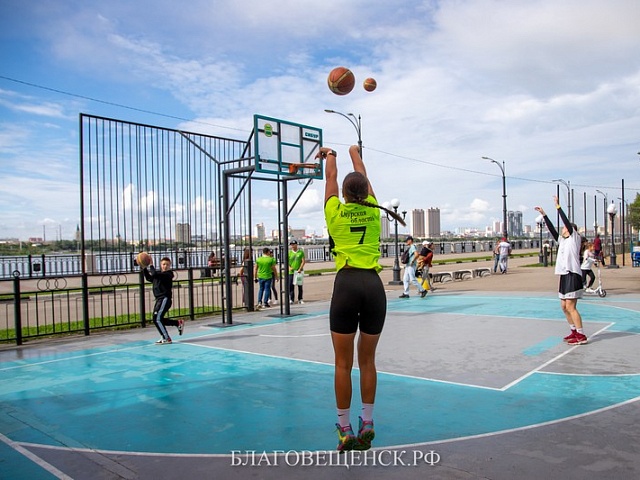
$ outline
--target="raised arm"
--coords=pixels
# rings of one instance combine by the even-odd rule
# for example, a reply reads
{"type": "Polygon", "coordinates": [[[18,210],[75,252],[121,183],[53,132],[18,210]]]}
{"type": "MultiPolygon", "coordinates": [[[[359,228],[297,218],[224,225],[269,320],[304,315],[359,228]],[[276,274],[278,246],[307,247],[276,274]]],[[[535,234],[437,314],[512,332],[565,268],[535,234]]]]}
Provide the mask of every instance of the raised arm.
{"type": "MultiPolygon", "coordinates": [[[[368,179],[365,166],[361,156],[359,147],[357,145],[353,145],[349,148],[349,152],[353,165],[354,171],[361,173],[368,179]]],[[[369,182],[368,191],[369,195],[375,197],[375,196],[370,180],[369,182]]]]}
{"type": "Polygon", "coordinates": [[[326,183],[325,184],[325,195],[324,202],[326,203],[329,198],[333,196],[339,196],[339,188],[337,178],[337,156],[335,151],[327,147],[320,147],[319,151],[315,158],[326,159],[325,168],[326,183]]]}

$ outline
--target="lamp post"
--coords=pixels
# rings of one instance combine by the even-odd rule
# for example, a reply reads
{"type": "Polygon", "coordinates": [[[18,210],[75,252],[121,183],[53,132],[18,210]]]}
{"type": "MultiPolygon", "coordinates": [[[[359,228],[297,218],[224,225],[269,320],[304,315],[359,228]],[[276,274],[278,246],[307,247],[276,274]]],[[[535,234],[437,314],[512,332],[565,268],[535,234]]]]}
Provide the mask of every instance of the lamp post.
{"type": "MultiPolygon", "coordinates": [[[[603,207],[604,229],[604,239],[606,243],[608,229],[607,214],[608,197],[605,193],[599,190],[596,190],[596,192],[602,195],[604,204],[603,207]]],[[[604,247],[602,252],[603,258],[604,260],[604,247]]]]}
{"type": "MultiPolygon", "coordinates": [[[[393,268],[393,279],[389,283],[389,285],[402,285],[402,282],[400,278],[399,253],[398,226],[398,222],[397,218],[394,218],[395,238],[395,256],[393,268]]],[[[397,198],[391,200],[390,204],[397,215],[400,202],[397,198]]],[[[403,219],[407,212],[402,212],[403,219]]]]}
{"type": "Polygon", "coordinates": [[[544,263],[544,257],[542,243],[542,238],[544,222],[544,218],[541,214],[535,220],[538,226],[540,234],[540,244],[539,259],[539,263],[542,264],[544,263]]]}
{"type": "Polygon", "coordinates": [[[362,137],[361,118],[359,114],[357,117],[352,113],[343,114],[344,113],[329,109],[323,110],[327,113],[337,114],[345,118],[352,124],[355,129],[357,133],[358,140],[358,144],[361,158],[363,157],[362,144],[362,137]]]}
{"type": "Polygon", "coordinates": [[[562,179],[556,179],[551,181],[563,184],[567,189],[568,195],[567,212],[567,216],[570,221],[573,222],[572,208],[571,201],[571,195],[570,182],[562,179]]]}
{"type": "Polygon", "coordinates": [[[496,164],[500,168],[502,175],[502,185],[503,195],[502,193],[503,201],[503,237],[508,239],[507,216],[507,201],[506,184],[505,165],[504,160],[501,165],[501,163],[489,157],[483,156],[482,159],[488,160],[496,164]]]}
{"type": "Polygon", "coordinates": [[[614,238],[614,223],[615,217],[617,213],[617,209],[614,202],[612,201],[607,208],[607,212],[610,218],[611,226],[611,239],[610,262],[607,268],[620,268],[616,263],[616,258],[614,238]]]}

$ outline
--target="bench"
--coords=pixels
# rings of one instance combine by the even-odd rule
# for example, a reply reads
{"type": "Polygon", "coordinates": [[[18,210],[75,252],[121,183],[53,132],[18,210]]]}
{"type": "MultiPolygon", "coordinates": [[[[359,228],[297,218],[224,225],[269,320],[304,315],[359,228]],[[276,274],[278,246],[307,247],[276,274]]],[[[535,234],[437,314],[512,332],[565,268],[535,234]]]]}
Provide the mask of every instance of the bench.
{"type": "Polygon", "coordinates": [[[453,272],[453,279],[456,280],[462,280],[469,279],[473,277],[473,273],[472,270],[459,270],[453,272]]]}
{"type": "Polygon", "coordinates": [[[437,272],[439,273],[434,273],[430,274],[434,283],[444,283],[448,282],[453,281],[453,274],[450,272],[437,272]]]}
{"type": "Polygon", "coordinates": [[[491,269],[486,267],[482,267],[480,268],[476,268],[474,271],[474,276],[477,277],[481,277],[490,276],[491,274],[491,269]]]}
{"type": "MultiPolygon", "coordinates": [[[[212,263],[212,265],[200,269],[200,278],[207,278],[215,276],[218,269],[224,269],[226,263],[219,258],[215,258],[212,263]]],[[[231,268],[237,267],[237,259],[233,258],[231,260],[231,268]]]]}

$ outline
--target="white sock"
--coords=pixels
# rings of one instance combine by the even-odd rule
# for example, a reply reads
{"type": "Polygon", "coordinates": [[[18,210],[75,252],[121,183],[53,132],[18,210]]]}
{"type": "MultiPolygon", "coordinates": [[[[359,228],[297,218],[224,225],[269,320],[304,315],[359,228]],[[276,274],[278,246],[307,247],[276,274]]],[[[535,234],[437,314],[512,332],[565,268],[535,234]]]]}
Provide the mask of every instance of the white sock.
{"type": "Polygon", "coordinates": [[[578,328],[577,331],[578,333],[583,334],[583,328],[578,328]]]}
{"type": "Polygon", "coordinates": [[[337,408],[338,421],[339,425],[344,428],[350,425],[350,408],[345,409],[341,409],[337,408]]]}
{"type": "Polygon", "coordinates": [[[363,403],[362,407],[361,416],[364,422],[365,421],[372,421],[373,414],[374,404],[367,404],[363,403]]]}
{"type": "Polygon", "coordinates": [[[570,329],[573,331],[576,331],[576,329],[575,325],[570,325],[570,329]]]}

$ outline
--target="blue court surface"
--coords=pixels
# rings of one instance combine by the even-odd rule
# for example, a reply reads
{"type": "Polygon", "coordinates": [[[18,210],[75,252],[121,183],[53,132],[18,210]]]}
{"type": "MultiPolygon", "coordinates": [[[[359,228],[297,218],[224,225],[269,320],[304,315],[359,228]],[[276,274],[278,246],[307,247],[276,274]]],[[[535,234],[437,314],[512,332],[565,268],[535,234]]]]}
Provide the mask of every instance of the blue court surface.
{"type": "MultiPolygon", "coordinates": [[[[275,310],[236,315],[237,325],[220,329],[209,321],[189,322],[184,337],[175,336],[173,345],[155,345],[155,328],[0,349],[0,479],[86,478],[323,478],[327,475],[374,478],[579,478],[631,478],[640,476],[640,435],[634,426],[640,418],[640,297],[589,298],[578,302],[590,344],[571,348],[561,341],[569,331],[556,297],[481,294],[439,294],[405,300],[390,297],[387,319],[378,352],[378,391],[375,410],[376,437],[368,458],[335,454],[335,404],[333,390],[333,355],[328,328],[328,301],[292,307],[293,316],[283,317],[275,310]]],[[[356,424],[360,405],[357,373],[355,368],[352,421],[356,424]]]]}

